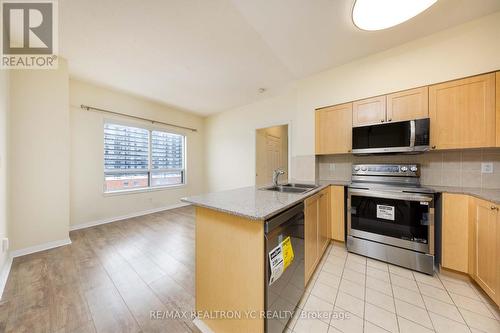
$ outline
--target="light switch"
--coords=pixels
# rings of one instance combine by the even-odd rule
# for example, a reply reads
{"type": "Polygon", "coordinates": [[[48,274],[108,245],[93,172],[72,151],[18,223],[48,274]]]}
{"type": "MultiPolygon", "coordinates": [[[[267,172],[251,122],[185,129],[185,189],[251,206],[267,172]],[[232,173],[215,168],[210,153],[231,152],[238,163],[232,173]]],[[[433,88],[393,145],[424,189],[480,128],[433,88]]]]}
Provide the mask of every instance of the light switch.
{"type": "Polygon", "coordinates": [[[484,173],[489,173],[489,174],[493,173],[493,163],[491,162],[484,162],[482,163],[481,164],[481,172],[484,173]]]}
{"type": "Polygon", "coordinates": [[[333,172],[336,170],[336,165],[334,163],[330,163],[329,165],[329,169],[332,173],[333,172]]]}
{"type": "Polygon", "coordinates": [[[2,252],[7,252],[9,248],[9,239],[7,238],[3,238],[2,241],[2,252]]]}

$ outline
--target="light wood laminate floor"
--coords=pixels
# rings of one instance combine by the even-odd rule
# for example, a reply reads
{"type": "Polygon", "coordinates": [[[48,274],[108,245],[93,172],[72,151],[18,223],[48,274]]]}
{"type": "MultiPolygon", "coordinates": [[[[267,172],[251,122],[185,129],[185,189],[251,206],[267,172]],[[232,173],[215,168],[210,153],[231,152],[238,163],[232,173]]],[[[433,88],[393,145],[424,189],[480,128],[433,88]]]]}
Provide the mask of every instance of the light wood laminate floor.
{"type": "Polygon", "coordinates": [[[194,311],[194,207],[184,207],[177,209],[71,232],[72,245],[15,258],[0,305],[0,332],[57,332],[199,332],[192,323],[190,317],[173,319],[151,319],[151,310],[166,313],[173,310],[194,311]]]}

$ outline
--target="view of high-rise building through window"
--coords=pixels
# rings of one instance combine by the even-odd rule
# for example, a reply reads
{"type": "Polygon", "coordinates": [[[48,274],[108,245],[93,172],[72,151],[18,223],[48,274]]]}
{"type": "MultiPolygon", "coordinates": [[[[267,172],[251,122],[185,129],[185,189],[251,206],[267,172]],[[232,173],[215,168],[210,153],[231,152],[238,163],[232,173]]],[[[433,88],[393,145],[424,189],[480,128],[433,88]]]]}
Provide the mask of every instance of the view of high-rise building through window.
{"type": "Polygon", "coordinates": [[[106,192],[177,185],[183,184],[185,179],[184,160],[184,151],[185,137],[181,135],[158,130],[150,130],[145,128],[126,126],[107,122],[104,126],[104,158],[105,180],[104,187],[106,192]]]}

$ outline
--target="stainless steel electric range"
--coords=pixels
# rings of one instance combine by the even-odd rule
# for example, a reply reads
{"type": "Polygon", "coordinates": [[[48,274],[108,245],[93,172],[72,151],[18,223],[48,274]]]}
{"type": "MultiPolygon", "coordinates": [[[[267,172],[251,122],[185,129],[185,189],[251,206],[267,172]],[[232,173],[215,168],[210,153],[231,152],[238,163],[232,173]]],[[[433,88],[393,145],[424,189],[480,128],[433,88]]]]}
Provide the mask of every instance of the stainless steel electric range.
{"type": "Polygon", "coordinates": [[[352,182],[348,189],[347,214],[347,247],[348,251],[432,275],[434,271],[434,191],[420,186],[420,166],[416,164],[360,164],[353,165],[352,176],[352,182]]]}

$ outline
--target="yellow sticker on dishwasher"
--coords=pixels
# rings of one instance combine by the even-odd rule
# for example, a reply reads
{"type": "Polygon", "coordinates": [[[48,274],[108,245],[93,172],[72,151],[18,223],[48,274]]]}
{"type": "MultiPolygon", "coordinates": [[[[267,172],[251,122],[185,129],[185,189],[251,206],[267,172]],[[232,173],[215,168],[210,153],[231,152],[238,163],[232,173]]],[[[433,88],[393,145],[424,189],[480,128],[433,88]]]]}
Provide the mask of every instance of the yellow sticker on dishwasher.
{"type": "Polygon", "coordinates": [[[279,279],[283,273],[292,262],[294,258],[294,255],[290,237],[288,237],[274,248],[269,253],[270,274],[269,285],[272,285],[275,281],[279,279]]]}
{"type": "Polygon", "coordinates": [[[291,264],[294,259],[294,254],[292,246],[290,237],[288,236],[282,243],[282,249],[284,264],[284,269],[285,271],[290,264],[291,264]]]}

